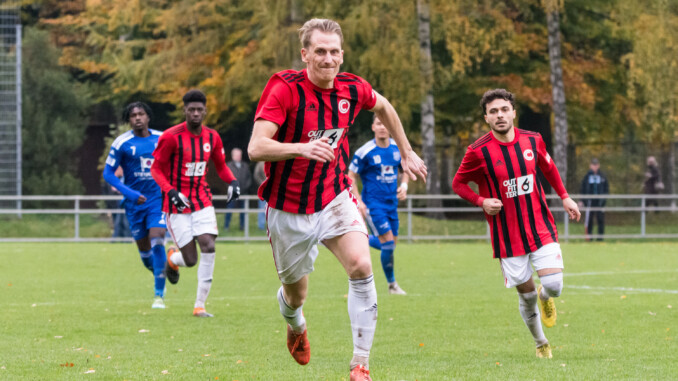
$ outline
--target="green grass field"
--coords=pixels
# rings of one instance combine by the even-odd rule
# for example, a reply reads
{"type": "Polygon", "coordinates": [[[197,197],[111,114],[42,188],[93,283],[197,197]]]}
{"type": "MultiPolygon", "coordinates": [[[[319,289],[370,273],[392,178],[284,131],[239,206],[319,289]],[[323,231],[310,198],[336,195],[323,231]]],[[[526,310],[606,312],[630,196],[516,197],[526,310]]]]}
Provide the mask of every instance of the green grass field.
{"type": "MultiPolygon", "coordinates": [[[[208,309],[216,318],[202,320],[191,316],[196,289],[196,269],[183,269],[179,285],[168,285],[165,310],[151,310],[152,276],[143,268],[132,244],[4,244],[0,257],[0,380],[346,380],[352,351],[351,335],[346,308],[347,281],[340,264],[323,248],[310,281],[310,292],[305,308],[313,354],[310,364],[302,368],[290,357],[285,345],[285,324],[279,313],[275,293],[279,286],[268,244],[218,244],[216,269],[208,309]]],[[[516,291],[504,288],[498,262],[491,258],[489,243],[401,244],[396,251],[396,275],[409,296],[389,296],[376,251],[372,251],[379,296],[379,320],[371,358],[371,372],[374,380],[645,379],[675,379],[678,321],[678,243],[564,243],[566,271],[564,294],[558,301],[558,324],[545,332],[554,348],[552,361],[535,359],[533,342],[518,312],[516,291]]]]}

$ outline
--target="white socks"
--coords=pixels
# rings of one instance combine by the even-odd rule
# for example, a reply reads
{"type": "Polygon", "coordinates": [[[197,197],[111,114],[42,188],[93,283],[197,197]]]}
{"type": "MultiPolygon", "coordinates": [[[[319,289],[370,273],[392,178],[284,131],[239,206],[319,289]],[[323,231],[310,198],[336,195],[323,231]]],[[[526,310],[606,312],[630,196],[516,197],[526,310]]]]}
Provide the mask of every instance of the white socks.
{"type": "Polygon", "coordinates": [[[545,336],[541,325],[541,321],[537,306],[537,291],[533,291],[528,293],[518,293],[519,299],[519,309],[521,316],[532,335],[535,341],[536,346],[540,346],[549,343],[545,336]]]}
{"type": "Polygon", "coordinates": [[[364,366],[369,369],[368,359],[370,350],[372,346],[377,320],[377,294],[372,274],[366,278],[362,279],[349,279],[348,306],[348,311],[353,335],[354,351],[354,356],[351,362],[351,368],[359,364],[364,366]]]}
{"type": "Polygon", "coordinates": [[[302,312],[302,307],[296,308],[298,309],[293,309],[289,306],[284,298],[283,287],[281,286],[278,291],[277,296],[280,308],[280,312],[286,321],[291,327],[295,333],[300,334],[304,332],[306,328],[306,322],[302,312]]]}
{"type": "MultiPolygon", "coordinates": [[[[215,262],[215,253],[201,253],[200,263],[199,263],[197,273],[198,283],[196,300],[194,308],[204,308],[206,300],[210,292],[215,262]]],[[[180,266],[182,265],[173,260],[174,263],[180,266]]],[[[175,253],[172,258],[177,254],[175,253]]],[[[183,263],[183,256],[182,261],[183,263]]]]}
{"type": "Polygon", "coordinates": [[[540,281],[542,286],[542,291],[540,297],[542,300],[546,300],[550,297],[559,297],[561,293],[563,286],[563,272],[558,272],[560,273],[556,273],[545,275],[540,277],[540,281]]]}

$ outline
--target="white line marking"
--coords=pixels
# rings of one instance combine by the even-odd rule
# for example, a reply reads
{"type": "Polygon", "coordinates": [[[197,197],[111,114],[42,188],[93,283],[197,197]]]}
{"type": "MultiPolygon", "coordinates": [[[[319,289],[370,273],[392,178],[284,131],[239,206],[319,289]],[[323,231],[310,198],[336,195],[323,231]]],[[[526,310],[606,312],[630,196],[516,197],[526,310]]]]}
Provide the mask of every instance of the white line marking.
{"type": "Polygon", "coordinates": [[[667,273],[678,272],[678,269],[663,269],[661,270],[640,270],[618,271],[611,271],[593,272],[573,273],[569,273],[565,272],[563,276],[587,276],[608,275],[631,274],[636,274],[659,273],[667,273]]]}
{"type": "Polygon", "coordinates": [[[678,290],[655,289],[647,288],[641,288],[619,287],[602,287],[583,285],[565,285],[566,288],[580,289],[591,290],[600,290],[621,291],[641,293],[661,293],[678,294],[678,290]]]}

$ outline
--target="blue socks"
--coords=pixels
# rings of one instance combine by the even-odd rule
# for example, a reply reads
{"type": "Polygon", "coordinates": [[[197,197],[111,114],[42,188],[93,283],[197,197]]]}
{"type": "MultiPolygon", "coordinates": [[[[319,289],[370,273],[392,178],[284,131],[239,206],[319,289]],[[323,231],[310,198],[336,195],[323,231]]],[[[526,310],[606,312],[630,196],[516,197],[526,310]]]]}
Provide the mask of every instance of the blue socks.
{"type": "Polygon", "coordinates": [[[388,282],[390,283],[395,282],[394,269],[394,260],[393,255],[395,247],[395,242],[393,240],[385,242],[381,246],[381,261],[382,267],[388,282]]]}
{"type": "Polygon", "coordinates": [[[154,275],[155,281],[155,296],[164,297],[165,282],[164,269],[166,261],[167,260],[166,255],[164,243],[164,238],[159,238],[151,240],[152,246],[152,270],[154,275]]]}
{"type": "Polygon", "coordinates": [[[144,265],[149,271],[153,272],[153,261],[152,252],[150,251],[139,251],[140,257],[144,265]]]}
{"type": "Polygon", "coordinates": [[[379,240],[378,237],[373,235],[369,235],[368,237],[369,241],[369,246],[373,248],[378,250],[382,249],[382,245],[379,240]]]}

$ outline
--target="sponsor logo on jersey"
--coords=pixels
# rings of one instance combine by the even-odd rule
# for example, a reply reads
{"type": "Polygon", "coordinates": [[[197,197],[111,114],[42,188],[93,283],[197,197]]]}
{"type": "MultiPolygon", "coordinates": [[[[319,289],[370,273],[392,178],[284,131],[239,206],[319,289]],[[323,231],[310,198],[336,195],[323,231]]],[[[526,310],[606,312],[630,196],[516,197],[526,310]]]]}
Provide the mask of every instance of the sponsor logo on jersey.
{"type": "Polygon", "coordinates": [[[494,166],[497,167],[504,165],[504,163],[499,159],[495,162],[494,166]]]}
{"type": "Polygon", "coordinates": [[[317,106],[313,103],[312,103],[308,106],[307,111],[313,112],[317,112],[317,106]]]}
{"type": "Polygon", "coordinates": [[[154,161],[154,158],[150,158],[140,157],[140,167],[142,171],[146,170],[150,170],[151,167],[154,161]]]}
{"type": "Polygon", "coordinates": [[[532,161],[534,158],[534,154],[532,150],[531,149],[527,149],[523,151],[523,155],[525,159],[525,160],[532,161]]]}
{"type": "Polygon", "coordinates": [[[528,175],[506,180],[503,183],[504,187],[506,188],[505,193],[506,198],[513,198],[522,195],[528,194],[533,192],[534,186],[534,177],[532,173],[528,175]]]}
{"type": "Polygon", "coordinates": [[[211,151],[211,147],[209,143],[204,143],[203,146],[204,153],[205,152],[209,153],[211,151]]]}
{"type": "Polygon", "coordinates": [[[397,174],[394,166],[390,165],[383,165],[382,163],[381,168],[381,175],[377,176],[377,180],[382,182],[385,183],[392,183],[396,181],[397,179],[397,174]]]}
{"type": "Polygon", "coordinates": [[[207,163],[206,161],[202,161],[200,162],[193,162],[185,163],[186,171],[185,169],[184,175],[190,177],[194,177],[203,176],[205,173],[207,167],[207,163]]]}
{"type": "Polygon", "coordinates": [[[343,99],[339,102],[338,106],[340,113],[344,114],[348,112],[350,107],[350,103],[348,100],[344,99],[343,99]]]}

